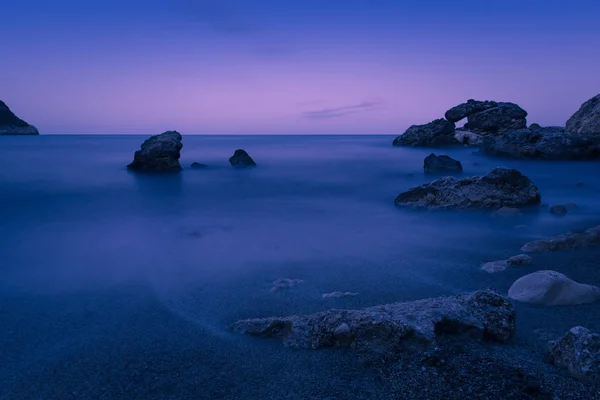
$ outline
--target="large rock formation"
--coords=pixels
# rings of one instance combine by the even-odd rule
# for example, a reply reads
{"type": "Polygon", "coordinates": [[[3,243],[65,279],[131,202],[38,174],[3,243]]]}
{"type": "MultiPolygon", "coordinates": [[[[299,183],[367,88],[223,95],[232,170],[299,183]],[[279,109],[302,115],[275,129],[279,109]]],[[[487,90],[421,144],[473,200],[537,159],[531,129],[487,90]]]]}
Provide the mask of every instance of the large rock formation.
{"type": "Polygon", "coordinates": [[[448,110],[445,114],[445,118],[449,121],[453,122],[457,122],[473,114],[487,110],[498,106],[498,103],[494,101],[479,101],[472,99],[470,99],[465,103],[460,104],[448,110]]]}
{"type": "Polygon", "coordinates": [[[3,101],[0,101],[0,135],[39,135],[39,131],[34,126],[30,125],[26,122],[16,116],[3,101]]]}
{"type": "Polygon", "coordinates": [[[472,209],[497,210],[503,207],[521,207],[539,205],[541,198],[538,188],[525,176],[515,169],[497,168],[484,177],[477,176],[461,179],[457,179],[453,177],[445,177],[424,185],[413,188],[397,196],[395,202],[396,206],[426,209],[472,209]]]}
{"type": "Polygon", "coordinates": [[[393,141],[393,145],[398,146],[425,146],[438,147],[458,144],[458,143],[454,136],[455,128],[455,124],[444,119],[437,119],[427,124],[421,125],[414,125],[408,128],[405,133],[399,136],[393,141]]]}
{"type": "Polygon", "coordinates": [[[459,173],[463,171],[462,164],[458,161],[446,155],[437,155],[432,153],[424,159],[424,173],[459,173]]]}
{"type": "Polygon", "coordinates": [[[600,335],[580,326],[577,326],[569,330],[567,334],[558,340],[549,342],[548,354],[550,359],[550,362],[558,367],[568,370],[571,375],[584,381],[595,381],[597,384],[600,380],[600,335]]]}
{"type": "Polygon", "coordinates": [[[584,103],[577,112],[570,117],[566,124],[566,131],[571,134],[576,135],[600,135],[600,93],[584,103]]]}
{"type": "Polygon", "coordinates": [[[310,315],[279,317],[243,320],[236,322],[232,328],[240,332],[265,338],[280,338],[285,345],[293,348],[314,349],[329,347],[347,347],[351,349],[386,356],[405,350],[416,349],[421,350],[435,343],[437,336],[452,334],[465,334],[471,337],[506,343],[512,338],[515,328],[515,312],[511,303],[491,289],[452,297],[442,297],[402,303],[395,303],[356,310],[331,310],[310,315]]]}
{"type": "Polygon", "coordinates": [[[241,168],[256,167],[256,164],[246,151],[242,149],[237,149],[239,150],[235,150],[234,155],[228,159],[230,163],[234,168],[241,168]]]}
{"type": "Polygon", "coordinates": [[[556,271],[542,270],[522,277],[515,281],[509,289],[508,294],[509,298],[521,302],[547,306],[570,305],[575,305],[595,302],[600,299],[600,288],[593,286],[576,282],[570,279],[566,276],[556,271]]]}
{"type": "Polygon", "coordinates": [[[468,123],[464,126],[471,131],[477,133],[489,133],[493,134],[500,133],[512,130],[524,129],[528,126],[526,120],[527,112],[517,105],[513,103],[503,102],[492,108],[472,114],[467,117],[468,123]]]}
{"type": "Polygon", "coordinates": [[[177,131],[168,131],[158,135],[153,136],[143,142],[140,150],[136,151],[133,162],[126,167],[131,170],[141,172],[177,172],[182,169],[179,162],[180,152],[183,146],[182,141],[182,137],[177,131]]]}
{"type": "Polygon", "coordinates": [[[525,244],[520,250],[526,253],[547,252],[575,248],[584,248],[600,245],[600,225],[588,229],[583,232],[576,232],[559,235],[551,238],[532,241],[525,244]]]}
{"type": "Polygon", "coordinates": [[[541,127],[533,130],[524,129],[506,132],[498,135],[487,136],[484,140],[482,151],[486,154],[491,156],[521,159],[573,160],[596,159],[600,158],[600,137],[568,135],[561,127],[541,127]]]}

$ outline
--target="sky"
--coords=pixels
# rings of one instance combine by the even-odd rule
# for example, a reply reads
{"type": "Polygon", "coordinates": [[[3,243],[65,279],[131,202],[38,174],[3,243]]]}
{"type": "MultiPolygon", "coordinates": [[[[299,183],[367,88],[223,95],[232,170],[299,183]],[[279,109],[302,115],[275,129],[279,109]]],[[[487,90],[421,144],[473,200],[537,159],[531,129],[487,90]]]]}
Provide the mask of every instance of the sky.
{"type": "Polygon", "coordinates": [[[173,129],[189,134],[399,134],[409,126],[442,117],[447,109],[468,99],[516,102],[529,112],[528,122],[561,126],[584,101],[600,93],[600,35],[598,28],[600,1],[596,0],[246,0],[5,0],[2,5],[0,81],[0,96],[19,117],[38,127],[42,134],[153,134],[173,129]]]}

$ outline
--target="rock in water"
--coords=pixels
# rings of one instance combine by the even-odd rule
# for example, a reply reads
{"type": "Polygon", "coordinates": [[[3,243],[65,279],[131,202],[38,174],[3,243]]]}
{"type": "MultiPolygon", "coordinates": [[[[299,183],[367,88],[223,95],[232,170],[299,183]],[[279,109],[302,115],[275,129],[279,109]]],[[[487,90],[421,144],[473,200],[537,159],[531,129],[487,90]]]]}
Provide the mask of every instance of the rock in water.
{"type": "Polygon", "coordinates": [[[438,156],[432,153],[424,159],[424,169],[425,173],[458,173],[463,171],[462,164],[458,161],[446,155],[442,155],[438,156]]]}
{"type": "Polygon", "coordinates": [[[554,215],[561,216],[563,216],[567,214],[567,209],[565,206],[561,205],[557,205],[550,207],[550,213],[554,215]]]}
{"type": "Polygon", "coordinates": [[[168,131],[158,135],[153,136],[143,142],[140,150],[136,151],[134,157],[134,161],[127,166],[131,170],[141,172],[177,172],[182,169],[179,162],[180,152],[183,146],[182,141],[182,137],[177,131],[168,131]]]}
{"type": "Polygon", "coordinates": [[[402,303],[396,303],[355,310],[331,310],[309,315],[240,320],[231,327],[236,331],[265,338],[280,338],[288,347],[306,349],[317,349],[327,347],[348,347],[354,350],[384,355],[392,355],[400,350],[410,348],[420,349],[435,343],[436,336],[452,334],[464,334],[471,337],[506,343],[512,338],[515,328],[515,312],[511,303],[494,291],[485,290],[453,297],[442,297],[402,303]]]}
{"type": "Polygon", "coordinates": [[[452,108],[445,113],[445,118],[449,121],[454,123],[459,121],[473,114],[497,107],[498,103],[494,101],[479,101],[472,99],[470,99],[465,103],[460,104],[452,108]]]}
{"type": "Polygon", "coordinates": [[[541,201],[541,197],[538,188],[525,176],[515,169],[497,168],[484,177],[477,176],[461,179],[457,179],[453,177],[444,177],[427,184],[413,188],[397,196],[394,203],[398,206],[425,209],[471,209],[496,210],[506,207],[521,207],[539,205],[541,201]]]}
{"type": "Polygon", "coordinates": [[[498,157],[521,159],[573,160],[600,159],[600,136],[596,137],[577,136],[567,134],[563,128],[557,127],[544,127],[535,130],[525,129],[510,131],[497,135],[487,136],[484,140],[482,150],[486,155],[498,157]]]}
{"type": "Polygon", "coordinates": [[[511,257],[506,260],[495,261],[486,263],[481,266],[481,269],[489,273],[493,273],[500,272],[506,269],[511,266],[526,265],[531,264],[532,258],[525,254],[521,254],[511,257]]]}
{"type": "Polygon", "coordinates": [[[441,146],[456,145],[458,143],[454,136],[455,128],[455,124],[444,119],[437,119],[427,124],[421,125],[414,125],[408,128],[405,133],[397,137],[393,142],[393,146],[433,146],[431,147],[441,146]]]}
{"type": "Polygon", "coordinates": [[[522,277],[513,283],[508,292],[509,298],[521,302],[547,306],[570,305],[575,305],[595,302],[600,299],[600,288],[593,286],[576,282],[564,275],[555,271],[543,270],[522,277]]]}
{"type": "Polygon", "coordinates": [[[505,102],[503,103],[498,103],[497,107],[487,109],[487,110],[472,114],[468,116],[468,122],[466,126],[471,131],[478,133],[490,133],[494,134],[512,130],[523,129],[527,127],[526,118],[527,112],[514,103],[505,102]]]}
{"type": "Polygon", "coordinates": [[[16,116],[3,101],[0,101],[0,136],[5,135],[39,135],[39,131],[34,126],[30,125],[26,122],[16,116]]]}
{"type": "Polygon", "coordinates": [[[581,233],[573,233],[563,234],[552,238],[533,241],[525,244],[520,250],[526,253],[543,252],[555,251],[572,248],[586,248],[600,245],[600,225],[589,229],[581,233]]]}
{"type": "Polygon", "coordinates": [[[571,134],[576,135],[591,135],[593,136],[600,135],[600,93],[584,103],[577,112],[570,117],[566,124],[566,131],[571,134]]]}
{"type": "Polygon", "coordinates": [[[248,154],[245,150],[241,149],[237,149],[239,150],[235,150],[234,154],[229,160],[230,164],[235,168],[239,168],[256,167],[256,164],[252,158],[248,154]]]}
{"type": "Polygon", "coordinates": [[[205,169],[209,167],[205,164],[196,162],[193,162],[190,166],[190,168],[195,169],[205,169]]]}
{"type": "Polygon", "coordinates": [[[563,337],[556,341],[549,342],[548,353],[551,363],[561,368],[568,370],[571,375],[584,381],[600,381],[600,335],[580,326],[573,328],[563,337]]]}

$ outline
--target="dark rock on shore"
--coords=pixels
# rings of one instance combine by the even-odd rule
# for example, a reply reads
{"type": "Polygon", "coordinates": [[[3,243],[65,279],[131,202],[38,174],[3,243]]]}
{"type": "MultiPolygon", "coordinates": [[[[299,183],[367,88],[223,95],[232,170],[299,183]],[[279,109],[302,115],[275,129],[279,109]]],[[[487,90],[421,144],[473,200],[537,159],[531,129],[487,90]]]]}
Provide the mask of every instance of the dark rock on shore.
{"type": "Polygon", "coordinates": [[[500,157],[522,159],[572,160],[600,159],[600,137],[568,135],[561,127],[544,127],[534,130],[525,129],[506,132],[500,135],[486,137],[482,149],[484,153],[491,156],[500,157]]]}
{"type": "Polygon", "coordinates": [[[131,170],[139,172],[177,172],[182,169],[179,162],[180,152],[183,146],[182,141],[182,137],[177,131],[168,131],[158,135],[153,136],[143,142],[140,150],[136,151],[134,157],[134,161],[126,167],[131,170]]]}
{"type": "Polygon", "coordinates": [[[468,124],[464,127],[476,133],[490,133],[494,134],[519,129],[525,129],[527,126],[526,122],[527,112],[516,104],[507,102],[503,102],[492,108],[472,114],[468,116],[468,124]]]}
{"type": "Polygon", "coordinates": [[[458,173],[463,171],[462,164],[458,161],[446,155],[437,155],[432,153],[424,159],[424,169],[425,173],[458,173]]]}
{"type": "Polygon", "coordinates": [[[446,111],[445,116],[446,119],[451,122],[457,122],[473,114],[487,110],[498,106],[498,103],[494,101],[479,101],[472,99],[470,99],[465,103],[460,104],[446,111]]]}
{"type": "Polygon", "coordinates": [[[5,135],[39,135],[39,131],[34,126],[30,125],[26,122],[16,116],[3,101],[0,101],[0,136],[5,135]]]}
{"type": "Polygon", "coordinates": [[[455,130],[455,124],[444,119],[437,119],[427,124],[421,125],[414,125],[408,128],[405,133],[397,137],[393,142],[393,146],[425,146],[438,147],[458,144],[458,143],[454,136],[455,130]]]}
{"type": "Polygon", "coordinates": [[[434,344],[439,336],[462,334],[468,337],[505,343],[509,342],[515,332],[515,312],[511,303],[494,291],[485,290],[453,297],[444,297],[427,299],[403,303],[395,303],[356,310],[331,310],[310,315],[279,317],[243,320],[236,322],[232,328],[236,331],[264,338],[279,338],[288,347],[302,349],[317,349],[329,347],[346,347],[356,351],[386,356],[391,356],[403,350],[415,350],[420,352],[434,344]]]}
{"type": "Polygon", "coordinates": [[[208,168],[208,165],[196,162],[193,162],[190,166],[191,169],[204,169],[208,168]]]}
{"type": "Polygon", "coordinates": [[[600,93],[584,103],[577,112],[570,117],[566,124],[566,131],[573,135],[584,135],[600,136],[600,93]]]}
{"type": "Polygon", "coordinates": [[[230,164],[235,168],[241,168],[256,167],[256,164],[252,158],[248,154],[245,150],[239,149],[235,150],[234,154],[229,160],[230,164]]]}
{"type": "Polygon", "coordinates": [[[445,177],[411,189],[397,196],[395,202],[396,206],[426,209],[471,209],[496,210],[506,207],[522,207],[540,205],[541,197],[538,189],[531,180],[515,169],[497,168],[485,176],[477,176],[460,179],[452,177],[445,177]]]}
{"type": "Polygon", "coordinates": [[[573,248],[586,248],[600,245],[600,225],[581,232],[569,233],[546,239],[537,240],[526,243],[520,250],[526,253],[547,252],[573,248]]]}
{"type": "Polygon", "coordinates": [[[580,326],[578,326],[569,330],[567,334],[558,340],[549,342],[548,351],[550,362],[560,368],[566,369],[573,376],[584,381],[600,382],[600,335],[580,326]]]}

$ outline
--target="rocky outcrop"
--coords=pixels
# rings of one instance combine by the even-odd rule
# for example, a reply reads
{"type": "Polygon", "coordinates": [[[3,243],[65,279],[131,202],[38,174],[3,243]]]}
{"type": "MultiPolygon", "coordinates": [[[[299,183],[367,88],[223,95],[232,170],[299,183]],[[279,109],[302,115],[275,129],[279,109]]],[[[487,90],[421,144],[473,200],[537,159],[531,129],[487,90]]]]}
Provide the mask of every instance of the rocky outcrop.
{"type": "Polygon", "coordinates": [[[526,117],[528,113],[515,103],[503,102],[505,103],[498,103],[497,107],[492,108],[476,113],[472,114],[467,117],[468,123],[464,126],[469,130],[476,133],[489,133],[494,134],[514,130],[523,129],[527,127],[526,117]]]}
{"type": "Polygon", "coordinates": [[[584,381],[589,381],[600,382],[600,335],[580,326],[577,326],[569,330],[567,334],[558,340],[549,342],[548,345],[548,354],[551,363],[560,368],[565,369],[573,376],[584,381]]]}
{"type": "Polygon", "coordinates": [[[411,349],[421,350],[435,343],[437,337],[442,335],[463,334],[475,338],[507,343],[512,338],[515,328],[515,312],[511,303],[494,291],[486,290],[452,297],[442,297],[402,303],[395,303],[356,310],[333,310],[307,315],[240,320],[231,327],[236,331],[264,338],[279,338],[287,347],[303,349],[317,349],[329,347],[346,347],[353,350],[374,353],[384,356],[411,349]]]}
{"type": "Polygon", "coordinates": [[[498,103],[494,101],[479,101],[472,99],[470,99],[465,103],[460,104],[448,110],[445,114],[445,118],[449,121],[453,122],[457,122],[472,115],[498,106],[498,103]]]}
{"type": "Polygon", "coordinates": [[[39,131],[34,126],[30,125],[26,122],[16,116],[3,101],[0,101],[0,136],[5,135],[39,135],[39,131]]]}
{"type": "Polygon", "coordinates": [[[532,258],[525,254],[519,254],[521,255],[513,256],[506,260],[495,261],[486,263],[481,266],[481,269],[489,273],[494,273],[503,271],[509,267],[514,266],[526,265],[531,264],[532,258]]]}
{"type": "Polygon", "coordinates": [[[395,202],[396,206],[423,209],[470,209],[497,210],[503,207],[521,207],[539,205],[542,200],[538,189],[531,180],[515,169],[497,168],[485,176],[477,176],[461,179],[450,177],[445,177],[424,185],[413,188],[397,196],[395,202]]]}
{"type": "Polygon", "coordinates": [[[565,249],[584,248],[600,245],[600,225],[595,227],[590,228],[583,232],[576,232],[564,234],[551,238],[532,241],[524,245],[520,250],[526,253],[545,252],[556,251],[565,249]]]}
{"type": "Polygon", "coordinates": [[[454,136],[455,128],[455,124],[444,119],[437,119],[427,124],[421,125],[414,125],[410,127],[401,135],[396,138],[393,142],[393,146],[423,146],[438,147],[458,144],[454,136]]]}
{"type": "Polygon", "coordinates": [[[424,172],[433,174],[438,173],[459,173],[463,171],[462,164],[458,161],[446,155],[437,155],[432,153],[424,159],[424,172]]]}
{"type": "Polygon", "coordinates": [[[595,302],[600,299],[600,288],[593,286],[576,282],[564,275],[555,271],[543,270],[522,277],[513,283],[508,292],[509,298],[518,301],[526,303],[548,306],[569,305],[575,305],[595,302]]]}
{"type": "Polygon", "coordinates": [[[256,167],[256,164],[246,151],[242,149],[237,149],[239,150],[235,150],[234,155],[228,159],[230,163],[234,168],[241,168],[256,167]]]}
{"type": "Polygon", "coordinates": [[[574,135],[593,136],[600,136],[600,93],[584,103],[576,113],[572,115],[566,123],[566,131],[570,134],[574,135]]]}
{"type": "Polygon", "coordinates": [[[180,152],[183,146],[182,141],[182,137],[177,131],[168,131],[158,135],[153,136],[143,142],[140,150],[136,151],[133,162],[126,167],[131,170],[139,172],[177,172],[182,169],[179,162],[180,152]]]}
{"type": "Polygon", "coordinates": [[[525,129],[511,131],[498,135],[487,136],[482,147],[482,152],[488,156],[522,159],[572,160],[600,159],[600,137],[590,137],[570,135],[565,132],[563,128],[557,127],[544,127],[535,130],[525,129]]]}

